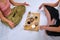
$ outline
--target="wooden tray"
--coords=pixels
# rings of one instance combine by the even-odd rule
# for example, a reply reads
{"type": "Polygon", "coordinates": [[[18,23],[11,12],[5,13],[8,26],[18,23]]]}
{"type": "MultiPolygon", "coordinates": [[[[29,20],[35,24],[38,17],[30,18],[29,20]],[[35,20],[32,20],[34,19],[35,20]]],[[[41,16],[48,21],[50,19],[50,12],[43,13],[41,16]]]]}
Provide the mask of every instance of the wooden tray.
{"type": "Polygon", "coordinates": [[[40,20],[39,22],[40,18],[40,13],[36,12],[32,13],[33,12],[29,12],[27,18],[24,26],[24,30],[36,31],[39,31],[39,24],[40,20]]]}

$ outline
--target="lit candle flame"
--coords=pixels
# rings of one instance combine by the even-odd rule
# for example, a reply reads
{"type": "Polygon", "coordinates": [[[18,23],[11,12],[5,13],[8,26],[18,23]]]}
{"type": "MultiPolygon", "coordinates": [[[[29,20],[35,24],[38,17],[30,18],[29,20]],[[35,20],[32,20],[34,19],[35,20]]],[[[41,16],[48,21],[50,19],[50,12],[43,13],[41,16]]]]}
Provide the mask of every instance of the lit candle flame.
{"type": "Polygon", "coordinates": [[[32,28],[35,28],[35,25],[32,25],[32,28]]]}

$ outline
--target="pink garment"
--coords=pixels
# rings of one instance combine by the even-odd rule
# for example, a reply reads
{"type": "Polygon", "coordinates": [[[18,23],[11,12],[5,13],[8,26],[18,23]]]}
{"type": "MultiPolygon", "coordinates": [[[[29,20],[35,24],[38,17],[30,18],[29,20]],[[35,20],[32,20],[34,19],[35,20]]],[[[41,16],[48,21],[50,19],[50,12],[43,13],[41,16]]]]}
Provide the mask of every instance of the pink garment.
{"type": "Polygon", "coordinates": [[[10,11],[10,4],[9,0],[6,0],[6,6],[4,3],[0,2],[0,9],[3,13],[4,16],[7,16],[10,11]]]}

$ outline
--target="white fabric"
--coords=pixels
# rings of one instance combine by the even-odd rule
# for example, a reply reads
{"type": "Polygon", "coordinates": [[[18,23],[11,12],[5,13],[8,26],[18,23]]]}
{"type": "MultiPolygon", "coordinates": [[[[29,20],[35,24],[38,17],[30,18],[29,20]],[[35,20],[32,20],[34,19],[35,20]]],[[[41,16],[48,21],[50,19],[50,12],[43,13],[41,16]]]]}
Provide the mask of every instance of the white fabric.
{"type": "MultiPolygon", "coordinates": [[[[26,20],[27,15],[29,11],[34,12],[40,12],[40,25],[46,25],[47,23],[47,19],[44,12],[42,11],[43,9],[40,10],[38,9],[40,5],[44,2],[49,2],[47,3],[52,2],[56,2],[56,0],[13,0],[16,2],[25,2],[25,1],[31,5],[28,7],[26,7],[26,11],[24,15],[23,16],[22,20],[19,25],[18,24],[16,28],[15,26],[15,28],[11,30],[11,29],[0,22],[0,40],[55,40],[53,39],[49,36],[46,35],[44,30],[40,30],[39,32],[31,31],[27,31],[22,28],[24,28],[24,24],[26,20]]],[[[11,7],[13,8],[12,5],[11,7]]],[[[58,38],[57,40],[59,40],[58,38]]]]}

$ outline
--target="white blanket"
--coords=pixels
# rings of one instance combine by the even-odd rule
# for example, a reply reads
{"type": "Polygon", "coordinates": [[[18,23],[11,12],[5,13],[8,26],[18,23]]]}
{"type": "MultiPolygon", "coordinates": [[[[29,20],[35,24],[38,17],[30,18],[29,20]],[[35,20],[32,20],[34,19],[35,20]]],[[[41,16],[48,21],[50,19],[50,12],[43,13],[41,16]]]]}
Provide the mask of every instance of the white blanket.
{"type": "MultiPolygon", "coordinates": [[[[26,6],[26,10],[25,14],[24,14],[22,19],[20,23],[19,22],[19,26],[18,24],[16,28],[15,26],[15,28],[11,30],[8,26],[6,26],[0,22],[0,39],[3,40],[52,40],[52,38],[46,35],[44,30],[40,30],[39,32],[31,31],[27,31],[23,29],[26,18],[29,11],[34,12],[40,12],[40,16],[41,14],[40,19],[40,25],[46,25],[47,24],[47,20],[45,15],[43,11],[39,10],[39,6],[43,3],[46,2],[50,3],[48,2],[54,3],[52,2],[56,2],[56,0],[13,0],[16,2],[25,2],[25,1],[31,5],[27,7],[26,6]]],[[[13,6],[10,7],[13,8],[13,6]]],[[[43,10],[43,9],[42,8],[42,10],[43,10]]]]}

